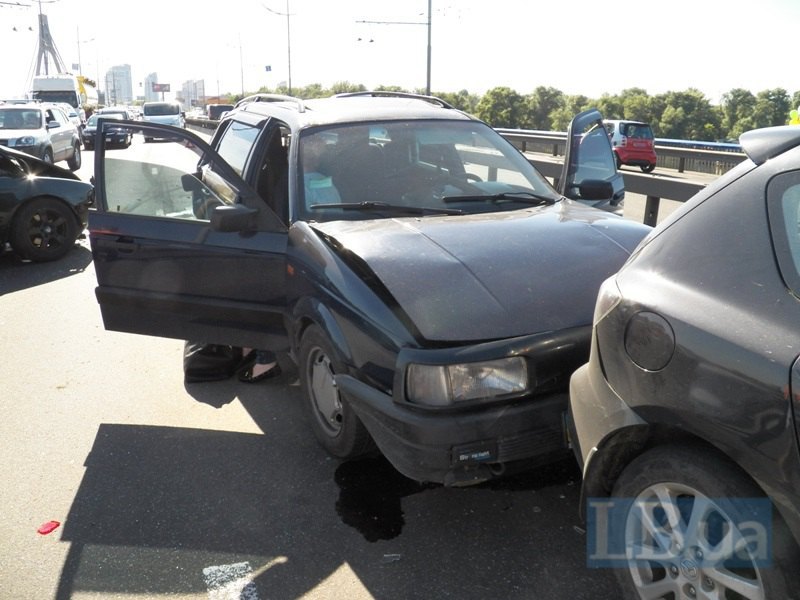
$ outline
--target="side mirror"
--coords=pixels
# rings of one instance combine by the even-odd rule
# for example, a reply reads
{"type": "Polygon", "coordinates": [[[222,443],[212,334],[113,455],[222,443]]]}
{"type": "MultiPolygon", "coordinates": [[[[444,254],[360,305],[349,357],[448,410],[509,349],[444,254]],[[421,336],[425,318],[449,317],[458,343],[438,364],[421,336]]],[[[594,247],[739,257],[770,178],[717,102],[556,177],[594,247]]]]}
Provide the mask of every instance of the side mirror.
{"type": "Polygon", "coordinates": [[[198,192],[204,188],[202,183],[195,174],[190,173],[186,173],[181,176],[182,190],[189,192],[198,192]]]}
{"type": "Polygon", "coordinates": [[[215,231],[226,232],[233,232],[250,230],[255,227],[255,218],[258,212],[256,209],[250,208],[240,204],[216,206],[211,215],[211,226],[215,231]]]}
{"type": "Polygon", "coordinates": [[[578,187],[581,199],[588,200],[603,200],[612,199],[614,192],[612,182],[601,180],[588,179],[581,182],[578,187]]]}
{"type": "Polygon", "coordinates": [[[46,127],[48,129],[52,129],[60,127],[61,125],[59,122],[55,121],[48,121],[46,127]]]}

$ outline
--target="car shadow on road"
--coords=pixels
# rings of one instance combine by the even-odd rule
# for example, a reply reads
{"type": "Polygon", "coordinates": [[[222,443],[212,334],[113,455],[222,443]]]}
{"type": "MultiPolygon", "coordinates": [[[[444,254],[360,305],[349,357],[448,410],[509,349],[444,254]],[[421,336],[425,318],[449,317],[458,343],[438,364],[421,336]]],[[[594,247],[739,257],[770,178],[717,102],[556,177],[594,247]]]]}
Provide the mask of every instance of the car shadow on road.
{"type": "MultiPolygon", "coordinates": [[[[119,595],[209,595],[221,573],[238,573],[250,593],[224,597],[259,598],[395,597],[429,598],[453,595],[461,598],[530,597],[533,590],[544,590],[551,599],[615,597],[617,591],[610,572],[589,571],[585,566],[585,537],[576,528],[577,486],[567,486],[561,475],[547,475],[534,490],[425,487],[406,482],[393,509],[407,521],[402,535],[372,541],[341,519],[340,464],[326,455],[311,436],[301,436],[278,415],[293,412],[292,399],[272,397],[273,419],[261,422],[262,434],[155,426],[102,424],[85,464],[85,474],[63,526],[60,540],[70,544],[55,599],[65,600],[87,592],[104,598],[119,595]],[[447,569],[441,567],[442,556],[449,556],[447,569]]],[[[386,481],[374,480],[371,485],[378,488],[386,481]]]]}
{"type": "Polygon", "coordinates": [[[74,248],[59,260],[39,263],[22,260],[11,251],[0,252],[0,296],[47,283],[84,272],[92,261],[92,254],[87,245],[83,241],[76,244],[74,248]]]}

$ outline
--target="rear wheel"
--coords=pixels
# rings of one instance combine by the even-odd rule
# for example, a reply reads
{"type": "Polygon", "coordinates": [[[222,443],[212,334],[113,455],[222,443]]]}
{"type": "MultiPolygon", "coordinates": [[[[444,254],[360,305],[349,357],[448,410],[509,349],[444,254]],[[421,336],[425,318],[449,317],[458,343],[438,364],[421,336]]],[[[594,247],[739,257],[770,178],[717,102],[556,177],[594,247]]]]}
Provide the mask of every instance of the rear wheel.
{"type": "Polygon", "coordinates": [[[346,400],[339,392],[333,378],[334,374],[344,372],[344,366],[337,356],[332,344],[322,330],[317,325],[311,325],[302,336],[299,352],[300,381],[307,413],[314,434],[329,453],[337,457],[348,459],[363,455],[374,447],[368,432],[346,400]]]}
{"type": "Polygon", "coordinates": [[[614,487],[613,497],[632,501],[627,510],[624,528],[627,567],[616,572],[627,598],[767,599],[797,597],[798,587],[796,568],[800,561],[797,546],[780,517],[759,488],[735,466],[705,449],[686,447],[657,447],[641,455],[626,467],[614,487]],[[772,508],[772,521],[765,524],[763,537],[754,536],[755,529],[764,519],[759,509],[772,508]],[[771,534],[772,548],[765,548],[771,534]],[[770,549],[772,564],[767,566],[770,549]]]}
{"type": "Polygon", "coordinates": [[[644,173],[648,173],[652,172],[655,168],[656,164],[650,164],[642,166],[640,168],[644,173]]]}
{"type": "Polygon", "coordinates": [[[618,169],[622,167],[623,163],[618,153],[615,152],[615,160],[617,168],[618,169]]]}
{"type": "Polygon", "coordinates": [[[29,202],[20,208],[14,219],[10,237],[12,248],[21,258],[36,261],[49,261],[61,258],[74,246],[79,230],[77,219],[68,206],[53,198],[38,198],[29,202]]]}
{"type": "Polygon", "coordinates": [[[71,171],[75,171],[81,168],[82,161],[82,157],[80,143],[76,143],[73,149],[73,154],[68,160],[68,166],[71,171]]]}

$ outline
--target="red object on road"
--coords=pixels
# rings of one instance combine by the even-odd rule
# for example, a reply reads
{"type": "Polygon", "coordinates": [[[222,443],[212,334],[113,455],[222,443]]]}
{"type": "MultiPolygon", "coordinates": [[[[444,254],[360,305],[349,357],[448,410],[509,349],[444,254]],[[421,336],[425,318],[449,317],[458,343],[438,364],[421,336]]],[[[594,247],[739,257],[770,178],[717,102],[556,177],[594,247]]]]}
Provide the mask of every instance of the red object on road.
{"type": "Polygon", "coordinates": [[[41,525],[37,530],[38,534],[46,535],[50,533],[59,527],[61,523],[58,521],[52,520],[54,521],[49,521],[41,525]]]}

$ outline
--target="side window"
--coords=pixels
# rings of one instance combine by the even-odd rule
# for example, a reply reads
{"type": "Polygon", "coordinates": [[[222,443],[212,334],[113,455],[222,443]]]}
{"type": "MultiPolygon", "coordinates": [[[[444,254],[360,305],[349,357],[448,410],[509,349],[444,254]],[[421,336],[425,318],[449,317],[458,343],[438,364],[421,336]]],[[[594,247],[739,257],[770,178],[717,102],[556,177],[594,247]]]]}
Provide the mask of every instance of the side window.
{"type": "Polygon", "coordinates": [[[770,225],[779,266],[783,278],[788,287],[798,296],[800,296],[800,171],[792,171],[781,175],[775,178],[770,182],[767,192],[770,225]]]}
{"type": "MultiPolygon", "coordinates": [[[[206,221],[210,219],[211,210],[216,206],[233,203],[237,193],[222,178],[214,177],[213,184],[204,177],[197,165],[203,154],[198,148],[179,137],[167,137],[157,144],[147,144],[147,154],[140,160],[129,160],[116,153],[108,152],[104,157],[105,208],[108,212],[191,221],[206,221]]],[[[134,127],[119,125],[123,129],[129,129],[135,137],[142,138],[142,132],[134,127]]]]}
{"type": "Polygon", "coordinates": [[[241,175],[250,156],[254,145],[260,131],[258,127],[235,121],[233,121],[227,128],[219,141],[217,151],[222,158],[241,175]]]}

